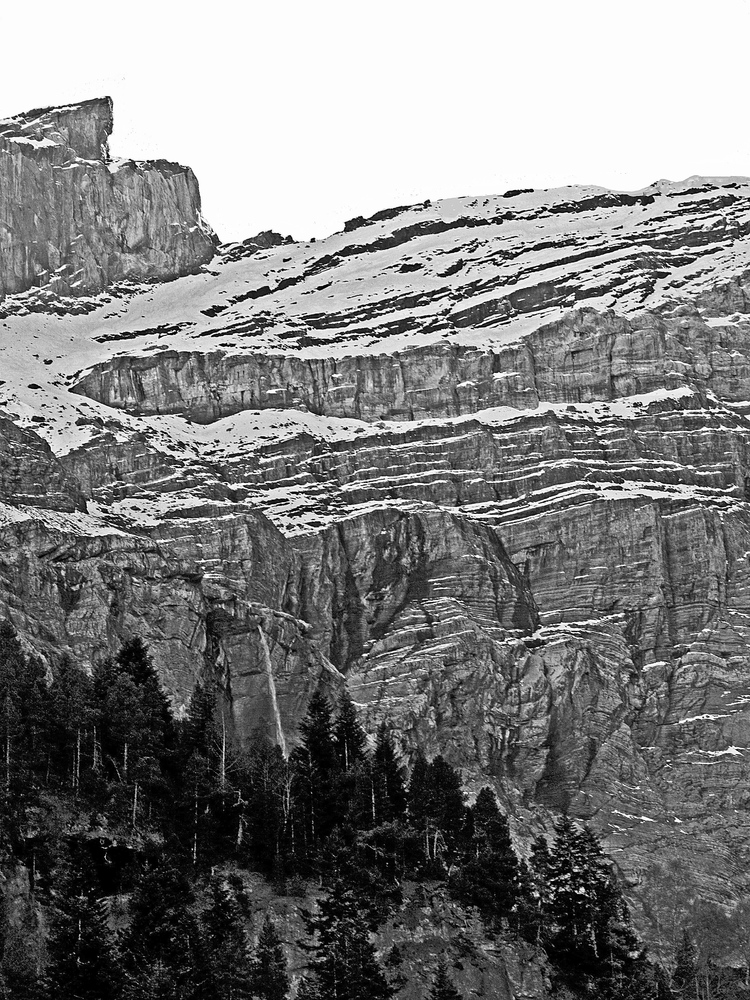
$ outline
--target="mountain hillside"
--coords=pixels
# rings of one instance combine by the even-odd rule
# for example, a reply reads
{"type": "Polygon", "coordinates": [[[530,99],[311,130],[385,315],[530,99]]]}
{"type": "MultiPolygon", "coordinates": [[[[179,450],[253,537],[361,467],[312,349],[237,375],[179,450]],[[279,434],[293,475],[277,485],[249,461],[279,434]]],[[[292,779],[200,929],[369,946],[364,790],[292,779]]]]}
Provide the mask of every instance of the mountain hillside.
{"type": "Polygon", "coordinates": [[[187,167],[108,160],[111,104],[106,100],[24,115],[0,124],[0,421],[0,610],[53,669],[62,650],[87,666],[134,633],[146,641],[175,710],[183,709],[201,676],[219,676],[240,737],[262,728],[286,751],[313,692],[348,688],[373,730],[387,718],[402,735],[404,751],[441,751],[471,781],[493,780],[523,837],[561,810],[593,822],[644,904],[675,858],[681,866],[670,878],[724,903],[750,891],[750,779],[750,179],[696,177],[625,194],[587,186],[463,198],[384,210],[321,241],[301,243],[270,233],[222,247],[200,217],[197,183],[187,167]]]}

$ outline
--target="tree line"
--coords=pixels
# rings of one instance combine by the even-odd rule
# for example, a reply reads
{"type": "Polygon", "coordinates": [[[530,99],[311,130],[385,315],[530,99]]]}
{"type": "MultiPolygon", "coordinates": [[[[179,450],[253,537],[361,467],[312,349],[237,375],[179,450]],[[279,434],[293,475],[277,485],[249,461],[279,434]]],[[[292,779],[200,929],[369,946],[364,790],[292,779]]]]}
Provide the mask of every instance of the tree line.
{"type": "MultiPolygon", "coordinates": [[[[537,837],[526,860],[519,856],[494,791],[485,786],[469,806],[459,773],[441,754],[430,760],[417,750],[407,773],[392,729],[384,722],[370,740],[346,691],[334,706],[320,692],[313,695],[290,756],[259,734],[238,746],[219,689],[199,684],[183,721],[174,719],[145,645],[136,637],[96,667],[92,677],[65,658],[50,681],[41,662],[24,654],[11,625],[0,624],[1,861],[25,865],[33,892],[52,917],[47,961],[34,968],[2,959],[5,987],[14,997],[77,998],[162,997],[189,1000],[254,997],[283,1000],[290,986],[278,934],[269,917],[253,953],[245,936],[240,871],[257,871],[281,893],[317,899],[303,914],[310,965],[297,994],[305,1000],[380,1000],[393,996],[399,984],[377,957],[371,936],[402,901],[405,882],[441,881],[454,900],[479,911],[490,935],[527,940],[545,952],[561,985],[610,1000],[664,1000],[683,988],[650,960],[639,943],[613,866],[592,831],[561,817],[551,841],[537,837]],[[119,931],[109,906],[118,897],[129,900],[119,931]]],[[[435,967],[430,1000],[459,997],[444,962],[435,967]]]]}

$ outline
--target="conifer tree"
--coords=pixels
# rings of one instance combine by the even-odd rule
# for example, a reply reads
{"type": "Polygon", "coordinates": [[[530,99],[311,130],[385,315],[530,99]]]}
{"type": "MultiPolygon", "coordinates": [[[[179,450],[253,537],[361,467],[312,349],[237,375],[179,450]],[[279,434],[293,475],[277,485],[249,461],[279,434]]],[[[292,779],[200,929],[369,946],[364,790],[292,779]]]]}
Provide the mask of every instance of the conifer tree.
{"type": "Polygon", "coordinates": [[[290,986],[286,960],[281,942],[270,914],[267,911],[259,936],[251,973],[252,995],[260,1000],[286,1000],[290,986]]]}
{"type": "Polygon", "coordinates": [[[214,693],[204,681],[200,681],[196,686],[191,696],[185,720],[182,724],[181,737],[184,757],[189,757],[192,753],[197,752],[207,759],[211,756],[215,742],[216,725],[215,720],[216,698],[214,693]]]}
{"type": "Polygon", "coordinates": [[[52,727],[52,712],[50,691],[47,681],[47,670],[36,656],[23,657],[18,688],[21,727],[20,742],[22,753],[18,762],[21,765],[18,770],[28,783],[34,784],[35,778],[40,779],[47,771],[48,745],[52,727]]]}
{"type": "Polygon", "coordinates": [[[449,975],[446,960],[441,956],[438,964],[428,1000],[461,1000],[461,995],[455,987],[449,975]]]}
{"type": "Polygon", "coordinates": [[[621,977],[626,974],[631,954],[637,953],[637,944],[630,922],[629,915],[610,864],[605,857],[597,838],[589,828],[577,829],[568,817],[564,817],[555,825],[556,839],[549,859],[548,880],[548,908],[552,924],[549,940],[554,954],[559,962],[595,976],[621,977]]]}
{"type": "Polygon", "coordinates": [[[461,839],[466,813],[460,775],[445,759],[442,755],[438,755],[429,765],[427,776],[428,787],[430,791],[430,812],[436,828],[442,835],[449,849],[455,848],[461,839]]]}
{"type": "Polygon", "coordinates": [[[336,879],[329,888],[327,896],[319,902],[319,911],[315,916],[306,915],[307,930],[315,939],[307,948],[314,953],[311,981],[306,988],[308,996],[318,995],[326,1000],[390,1000],[394,993],[377,961],[366,923],[360,913],[355,895],[342,880],[336,879]]]}
{"type": "Polygon", "coordinates": [[[113,939],[108,927],[104,904],[97,899],[80,863],[74,863],[57,894],[58,909],[49,946],[49,961],[47,971],[48,993],[50,1000],[69,997],[78,1000],[117,1000],[122,990],[122,973],[116,957],[113,939]]]}
{"type": "Polygon", "coordinates": [[[246,790],[248,823],[247,835],[253,865],[269,874],[277,867],[282,855],[292,850],[288,840],[292,823],[290,793],[291,779],[289,765],[279,747],[271,742],[265,735],[256,734],[250,744],[247,755],[248,769],[248,786],[246,790]]]}
{"type": "Polygon", "coordinates": [[[697,949],[693,940],[687,929],[684,928],[681,942],[676,955],[676,964],[672,979],[672,987],[677,996],[686,999],[695,997],[696,992],[696,984],[698,973],[698,958],[697,949]]]}
{"type": "Polygon", "coordinates": [[[349,693],[346,689],[342,694],[338,705],[336,721],[334,727],[334,736],[337,753],[341,770],[345,772],[350,772],[365,754],[367,742],[366,735],[358,717],[357,711],[349,693]]]}
{"type": "Polygon", "coordinates": [[[407,797],[409,821],[416,827],[423,830],[426,825],[430,814],[431,794],[428,777],[429,765],[422,750],[418,748],[414,758],[409,779],[407,797]]]}
{"type": "Polygon", "coordinates": [[[3,620],[0,624],[0,781],[7,796],[10,792],[12,782],[19,769],[18,752],[18,742],[21,731],[21,698],[20,687],[25,665],[25,659],[15,630],[10,622],[3,620]]]}
{"type": "Polygon", "coordinates": [[[316,692],[311,699],[306,716],[300,726],[300,744],[293,753],[293,763],[296,776],[297,794],[301,810],[303,841],[311,848],[325,840],[342,816],[341,804],[338,800],[337,780],[339,771],[338,757],[334,738],[330,704],[322,694],[316,692]]]}
{"type": "Polygon", "coordinates": [[[195,901],[191,883],[166,859],[152,864],[141,877],[130,900],[130,924],[124,936],[122,945],[123,961],[129,984],[129,992],[134,996],[140,996],[147,983],[168,983],[171,991],[168,996],[188,1000],[196,996],[203,977],[198,928],[192,913],[195,901]]]}
{"type": "Polygon", "coordinates": [[[468,858],[452,878],[450,883],[452,893],[464,902],[476,906],[489,921],[509,920],[511,913],[522,895],[521,869],[512,844],[507,820],[500,812],[496,798],[491,789],[485,787],[480,791],[475,804],[470,811],[472,821],[473,835],[468,858]]]}
{"type": "MultiPolygon", "coordinates": [[[[76,665],[68,656],[64,656],[55,675],[50,693],[54,720],[54,733],[52,741],[60,762],[56,766],[62,773],[64,782],[77,792],[80,784],[86,748],[87,733],[93,733],[97,717],[95,709],[93,683],[92,678],[76,665]]],[[[93,743],[89,744],[90,763],[95,757],[93,743]]]]}
{"type": "Polygon", "coordinates": [[[175,727],[168,700],[162,689],[151,657],[145,644],[141,638],[137,636],[125,642],[117,654],[116,661],[121,670],[131,677],[141,693],[143,711],[146,716],[149,735],[152,749],[155,756],[160,759],[164,754],[173,750],[175,739],[175,727]]]}
{"type": "Polygon", "coordinates": [[[254,995],[251,985],[251,966],[248,944],[238,906],[231,892],[221,879],[215,878],[211,887],[211,904],[202,916],[207,965],[207,991],[217,1000],[247,1000],[254,995]]]}
{"type": "Polygon", "coordinates": [[[523,901],[523,911],[521,915],[521,931],[527,940],[539,945],[547,938],[551,918],[550,911],[550,874],[552,862],[549,844],[545,836],[538,836],[532,844],[528,870],[529,878],[528,891],[523,901]]]}
{"type": "Polygon", "coordinates": [[[399,761],[392,734],[384,722],[378,728],[373,760],[372,774],[374,807],[373,822],[377,825],[403,819],[405,815],[407,798],[404,780],[404,770],[399,761]]]}

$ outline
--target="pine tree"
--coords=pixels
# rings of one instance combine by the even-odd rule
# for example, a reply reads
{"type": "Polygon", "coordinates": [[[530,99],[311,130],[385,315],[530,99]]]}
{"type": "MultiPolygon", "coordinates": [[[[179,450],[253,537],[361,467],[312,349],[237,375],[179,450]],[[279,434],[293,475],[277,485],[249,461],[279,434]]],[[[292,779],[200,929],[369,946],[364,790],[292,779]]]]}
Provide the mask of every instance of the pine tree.
{"type": "Polygon", "coordinates": [[[292,826],[290,792],[291,781],[289,765],[279,747],[262,734],[256,734],[249,747],[247,755],[248,783],[245,793],[247,801],[248,828],[247,836],[251,858],[255,867],[269,874],[277,867],[283,856],[291,852],[289,837],[292,826]]]}
{"type": "Polygon", "coordinates": [[[108,927],[105,905],[97,899],[80,865],[75,863],[66,877],[58,894],[58,909],[49,946],[49,960],[47,972],[49,1000],[69,997],[78,1000],[117,1000],[122,990],[122,973],[116,957],[113,939],[108,927]]]}
{"type": "Polygon", "coordinates": [[[507,820],[500,812],[496,798],[491,789],[485,787],[480,791],[475,804],[470,811],[473,831],[469,857],[451,879],[451,893],[464,902],[477,907],[488,921],[495,922],[504,919],[508,920],[523,891],[520,866],[512,844],[507,820]]]}
{"type": "Polygon", "coordinates": [[[45,775],[47,770],[48,748],[52,727],[52,708],[46,668],[36,656],[23,657],[18,689],[21,728],[20,737],[21,756],[19,774],[23,774],[26,783],[34,784],[45,775]]]}
{"type": "Polygon", "coordinates": [[[252,994],[260,1000],[286,1000],[290,986],[286,960],[281,942],[270,914],[267,911],[259,936],[251,973],[252,994]]]}
{"type": "Polygon", "coordinates": [[[306,947],[314,953],[312,980],[306,988],[310,996],[318,995],[328,1000],[390,1000],[394,993],[376,959],[374,947],[370,941],[367,925],[360,913],[355,895],[342,880],[336,879],[330,887],[327,896],[320,901],[318,915],[306,917],[308,931],[315,939],[313,944],[306,947]]]}
{"type": "Polygon", "coordinates": [[[672,987],[677,996],[691,1000],[696,994],[696,984],[698,972],[697,960],[698,956],[695,944],[688,930],[684,928],[681,942],[676,955],[676,964],[672,979],[672,987]]]}
{"type": "Polygon", "coordinates": [[[422,750],[418,748],[415,755],[410,774],[407,794],[408,814],[410,822],[419,829],[424,829],[430,814],[431,794],[428,778],[429,765],[422,750]]]}
{"type": "Polygon", "coordinates": [[[130,901],[130,924],[123,938],[123,960],[129,983],[129,992],[134,996],[140,996],[150,982],[149,989],[154,988],[154,983],[169,983],[170,997],[193,998],[201,981],[204,962],[200,961],[200,937],[192,912],[195,902],[192,888],[186,877],[165,859],[150,866],[139,879],[130,901]]]}
{"type": "Polygon", "coordinates": [[[461,995],[455,987],[449,976],[446,960],[441,957],[438,963],[432,987],[430,991],[428,1000],[461,1000],[461,995]]]}
{"type": "MultiPolygon", "coordinates": [[[[55,724],[53,742],[58,760],[55,767],[62,772],[64,781],[77,793],[85,760],[87,754],[87,733],[94,732],[97,716],[94,703],[94,692],[92,678],[72,662],[68,656],[64,656],[55,675],[50,693],[55,724]]],[[[92,765],[96,755],[92,740],[88,740],[88,759],[92,765]]]]}
{"type": "Polygon", "coordinates": [[[568,817],[564,817],[555,825],[556,839],[549,858],[547,875],[548,891],[547,907],[550,929],[548,935],[549,944],[558,962],[594,976],[603,976],[616,980],[628,975],[633,956],[638,950],[637,940],[631,926],[628,911],[610,864],[604,855],[598,840],[589,828],[577,829],[568,817]]]}
{"type": "Polygon", "coordinates": [[[550,888],[551,854],[548,840],[543,836],[539,836],[534,841],[531,848],[528,871],[528,882],[522,903],[520,918],[520,929],[525,938],[539,946],[547,940],[550,930],[550,888]]]}
{"type": "Polygon", "coordinates": [[[347,690],[342,693],[339,703],[334,730],[334,737],[340,768],[345,772],[350,772],[365,754],[367,741],[365,732],[359,720],[356,708],[347,690]]]}
{"type": "Polygon", "coordinates": [[[384,722],[378,728],[372,768],[374,811],[373,822],[377,825],[403,819],[405,815],[407,798],[404,780],[404,770],[399,761],[392,734],[384,722]]]}
{"type": "Polygon", "coordinates": [[[302,840],[310,850],[325,840],[342,817],[341,804],[338,799],[338,786],[339,762],[334,738],[330,704],[322,694],[316,692],[311,699],[306,716],[300,726],[300,744],[294,752],[292,760],[296,778],[297,797],[300,806],[302,822],[302,840]]]}
{"type": "Polygon", "coordinates": [[[173,750],[176,735],[174,722],[167,697],[162,690],[152,659],[145,644],[137,635],[123,644],[116,658],[117,666],[133,680],[141,694],[143,711],[146,717],[151,750],[154,756],[161,760],[163,756],[173,750]]]}
{"type": "Polygon", "coordinates": [[[7,796],[10,792],[12,783],[20,768],[18,742],[21,731],[21,699],[20,686],[26,663],[16,632],[10,622],[4,620],[0,625],[0,781],[7,796]]]}
{"type": "Polygon", "coordinates": [[[251,985],[251,967],[248,944],[237,904],[230,891],[221,879],[214,879],[211,889],[212,895],[211,904],[202,916],[208,971],[208,992],[217,1000],[247,1000],[254,995],[251,985]]]}

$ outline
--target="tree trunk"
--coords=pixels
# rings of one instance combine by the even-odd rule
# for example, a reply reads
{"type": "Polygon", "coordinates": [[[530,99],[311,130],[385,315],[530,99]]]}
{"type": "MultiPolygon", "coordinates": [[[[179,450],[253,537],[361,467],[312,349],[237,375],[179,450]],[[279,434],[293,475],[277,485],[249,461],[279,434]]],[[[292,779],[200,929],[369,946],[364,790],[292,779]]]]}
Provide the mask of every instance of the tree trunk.
{"type": "Polygon", "coordinates": [[[222,792],[225,790],[226,778],[226,724],[223,709],[222,712],[222,741],[220,763],[220,788],[222,792]]]}
{"type": "Polygon", "coordinates": [[[80,776],[81,742],[81,728],[79,724],[76,733],[76,746],[74,772],[74,790],[77,790],[79,786],[80,776]]]}
{"type": "Polygon", "coordinates": [[[194,867],[197,862],[198,829],[198,795],[197,786],[196,784],[194,799],[194,831],[192,853],[192,863],[194,867]]]}

